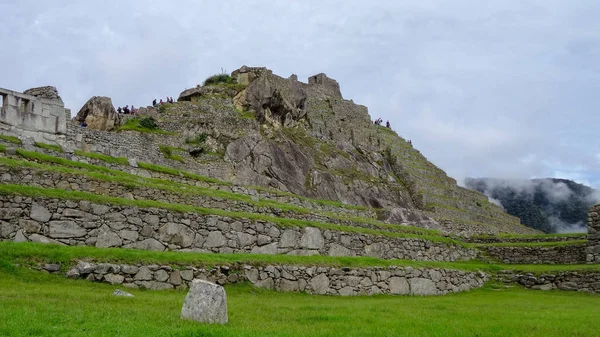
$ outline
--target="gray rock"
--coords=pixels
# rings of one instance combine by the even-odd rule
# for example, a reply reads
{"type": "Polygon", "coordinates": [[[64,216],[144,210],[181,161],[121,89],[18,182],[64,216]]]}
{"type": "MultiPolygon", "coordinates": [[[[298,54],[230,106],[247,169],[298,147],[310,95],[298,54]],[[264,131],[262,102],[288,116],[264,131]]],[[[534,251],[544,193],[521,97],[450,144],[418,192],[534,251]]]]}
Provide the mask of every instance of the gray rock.
{"type": "Polygon", "coordinates": [[[322,235],[321,236],[321,232],[318,228],[310,227],[305,227],[305,233],[302,235],[299,246],[303,248],[314,249],[319,249],[323,248],[325,241],[322,235]]]}
{"type": "Polygon", "coordinates": [[[410,287],[408,282],[407,282],[406,278],[402,277],[393,277],[389,279],[389,290],[390,294],[405,295],[411,294],[410,293],[410,287]]]}
{"type": "Polygon", "coordinates": [[[98,266],[84,261],[79,261],[76,267],[80,274],[84,275],[89,274],[95,271],[97,267],[98,266]]]}
{"type": "Polygon", "coordinates": [[[112,130],[121,124],[121,118],[117,113],[112,103],[112,100],[108,97],[94,96],[88,100],[77,114],[75,118],[76,122],[83,122],[87,123],[87,128],[98,130],[112,130]]]}
{"type": "Polygon", "coordinates": [[[542,290],[546,291],[551,290],[553,289],[553,285],[550,283],[546,283],[548,284],[536,285],[532,286],[531,289],[536,290],[542,290]]]}
{"type": "Polygon", "coordinates": [[[106,213],[110,210],[110,207],[105,205],[93,204],[91,205],[92,211],[92,213],[96,215],[102,215],[106,213]]]}
{"type": "Polygon", "coordinates": [[[38,234],[33,234],[31,235],[30,235],[29,239],[33,242],[48,244],[53,244],[64,245],[64,244],[60,242],[46,237],[38,234]]]}
{"type": "Polygon", "coordinates": [[[104,280],[109,283],[113,285],[119,284],[123,283],[124,279],[124,276],[117,274],[108,274],[104,276],[104,280]]]}
{"type": "Polygon", "coordinates": [[[151,290],[167,290],[174,289],[174,286],[170,284],[161,282],[153,281],[143,281],[139,283],[141,287],[151,290]]]}
{"type": "Polygon", "coordinates": [[[227,242],[227,240],[220,231],[212,231],[214,232],[210,232],[205,241],[203,247],[206,248],[215,248],[224,246],[227,242]]]}
{"type": "Polygon", "coordinates": [[[129,248],[146,250],[159,251],[163,251],[165,250],[165,246],[155,239],[151,238],[141,241],[137,242],[123,246],[125,248],[129,248]]]}
{"type": "Polygon", "coordinates": [[[36,202],[33,202],[31,207],[30,214],[30,218],[36,221],[42,222],[46,222],[49,221],[52,215],[48,209],[36,202]]]}
{"type": "Polygon", "coordinates": [[[188,269],[186,270],[182,270],[180,273],[182,279],[186,281],[191,281],[194,277],[193,271],[188,269]]]}
{"type": "Polygon", "coordinates": [[[46,264],[41,268],[43,269],[50,272],[56,272],[60,271],[60,267],[61,268],[59,264],[46,264]]]}
{"type": "Polygon", "coordinates": [[[119,235],[122,239],[134,242],[139,238],[139,234],[137,231],[127,230],[121,230],[119,233],[119,235]]]}
{"type": "Polygon", "coordinates": [[[337,244],[333,243],[332,243],[329,250],[328,255],[331,256],[355,256],[354,252],[347,248],[337,244]]]}
{"type": "Polygon", "coordinates": [[[79,225],[73,221],[50,221],[49,226],[49,233],[50,237],[55,238],[73,238],[82,237],[87,234],[87,230],[79,225]]]}
{"type": "Polygon", "coordinates": [[[352,296],[356,295],[354,288],[350,287],[351,286],[346,286],[338,291],[339,295],[342,296],[352,296]]]}
{"type": "Polygon", "coordinates": [[[296,231],[289,229],[285,230],[282,232],[280,240],[279,245],[280,248],[292,248],[296,246],[298,242],[297,233],[296,231]]]}
{"type": "Polygon", "coordinates": [[[119,289],[115,289],[113,293],[114,296],[123,297],[135,297],[134,295],[119,289]]]}
{"type": "Polygon", "coordinates": [[[114,213],[109,213],[104,215],[104,218],[109,224],[115,222],[124,222],[127,220],[126,216],[120,213],[112,212],[114,213]]]}
{"type": "Polygon", "coordinates": [[[79,271],[75,266],[74,268],[72,268],[67,272],[66,277],[72,279],[76,279],[80,277],[81,275],[79,271]]]}
{"type": "Polygon", "coordinates": [[[299,286],[298,281],[293,281],[285,279],[282,279],[279,286],[279,290],[285,292],[294,292],[299,290],[299,286]]]}
{"type": "Polygon", "coordinates": [[[0,237],[5,238],[9,238],[12,233],[17,229],[16,226],[10,223],[6,222],[1,222],[0,225],[0,237]]]}
{"type": "Polygon", "coordinates": [[[138,159],[132,158],[128,158],[128,164],[132,167],[136,168],[138,167],[137,160],[138,159]]]}
{"type": "Polygon", "coordinates": [[[19,227],[20,227],[27,233],[33,234],[34,233],[39,233],[41,226],[38,222],[33,220],[19,219],[19,227]]]}
{"type": "Polygon", "coordinates": [[[259,247],[254,247],[251,251],[252,254],[262,254],[273,255],[278,253],[277,244],[278,243],[272,243],[267,245],[259,247]]]}
{"type": "Polygon", "coordinates": [[[421,278],[409,278],[410,290],[410,294],[413,295],[425,296],[436,295],[438,292],[434,282],[429,279],[421,278]]]}
{"type": "Polygon", "coordinates": [[[115,233],[111,231],[107,231],[107,232],[100,234],[96,242],[96,247],[104,248],[115,247],[119,247],[122,245],[122,241],[120,237],[115,233]]]}
{"type": "MultiPolygon", "coordinates": [[[[194,240],[195,234],[190,228],[182,224],[176,223],[168,223],[158,229],[159,239],[163,242],[165,242],[181,246],[186,248],[191,246],[194,240]]],[[[214,247],[220,247],[219,245],[214,247]]],[[[221,233],[219,232],[213,232],[216,233],[221,233]]]]}
{"type": "Polygon", "coordinates": [[[329,289],[329,280],[326,274],[322,273],[312,278],[309,282],[309,283],[313,289],[314,293],[319,294],[327,294],[327,293],[329,289]]]}
{"type": "Polygon", "coordinates": [[[143,267],[140,267],[138,272],[134,277],[135,280],[138,281],[148,281],[152,280],[153,276],[153,274],[151,270],[147,267],[145,266],[141,266],[143,267]]]}
{"type": "Polygon", "coordinates": [[[156,271],[154,275],[155,275],[155,279],[160,282],[164,282],[168,280],[169,278],[169,274],[164,270],[160,269],[156,271]]]}
{"type": "Polygon", "coordinates": [[[188,319],[205,323],[227,324],[228,320],[226,294],[224,288],[216,284],[202,280],[195,280],[191,282],[190,289],[186,297],[182,308],[181,319],[188,319]]]}
{"type": "Polygon", "coordinates": [[[238,241],[240,245],[241,248],[250,246],[256,242],[256,237],[252,235],[244,233],[237,233],[238,241]]]}
{"type": "Polygon", "coordinates": [[[245,271],[245,275],[249,282],[250,282],[253,284],[255,284],[259,279],[259,273],[257,269],[253,268],[252,269],[248,269],[245,271]]]}
{"type": "Polygon", "coordinates": [[[28,241],[27,237],[23,234],[23,230],[18,230],[14,238],[14,242],[26,242],[28,241]]]}

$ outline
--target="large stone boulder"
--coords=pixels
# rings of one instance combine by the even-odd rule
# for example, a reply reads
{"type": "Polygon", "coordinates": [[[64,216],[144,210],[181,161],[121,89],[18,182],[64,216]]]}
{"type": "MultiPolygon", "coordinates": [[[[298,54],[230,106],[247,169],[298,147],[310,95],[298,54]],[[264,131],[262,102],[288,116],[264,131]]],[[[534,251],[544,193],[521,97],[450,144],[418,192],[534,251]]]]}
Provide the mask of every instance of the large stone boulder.
{"type": "MultiPolygon", "coordinates": [[[[287,79],[282,78],[271,74],[270,71],[266,71],[254,80],[255,75],[250,76],[248,85],[245,91],[245,106],[254,110],[259,121],[287,127],[292,127],[298,121],[306,116],[305,104],[307,99],[307,94],[303,87],[303,84],[293,76],[287,79]]],[[[240,73],[241,69],[234,72],[239,81],[247,72],[240,73]]]]}
{"type": "Polygon", "coordinates": [[[60,104],[64,104],[61,97],[60,97],[56,88],[57,87],[51,86],[44,86],[42,87],[38,87],[25,90],[23,93],[29,95],[44,99],[53,100],[60,102],[60,104]]]}
{"type": "Polygon", "coordinates": [[[197,279],[192,281],[189,292],[185,298],[181,314],[181,319],[188,319],[206,323],[211,323],[226,324],[228,320],[226,297],[225,291],[223,287],[207,281],[197,279]]]}
{"type": "Polygon", "coordinates": [[[86,102],[76,116],[75,119],[78,123],[85,122],[90,129],[103,130],[111,130],[120,125],[120,118],[113,105],[110,97],[94,96],[86,102]]]}

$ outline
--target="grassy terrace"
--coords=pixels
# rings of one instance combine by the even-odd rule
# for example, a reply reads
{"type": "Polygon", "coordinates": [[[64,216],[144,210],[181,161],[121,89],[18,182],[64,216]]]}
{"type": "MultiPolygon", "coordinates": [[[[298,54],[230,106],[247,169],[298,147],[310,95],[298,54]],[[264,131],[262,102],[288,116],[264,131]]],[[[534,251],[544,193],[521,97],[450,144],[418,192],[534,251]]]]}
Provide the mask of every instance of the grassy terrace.
{"type": "MultiPolygon", "coordinates": [[[[76,162],[66,159],[52,156],[36,152],[27,151],[22,149],[17,149],[17,153],[24,158],[57,164],[61,165],[81,168],[108,173],[121,172],[117,170],[112,170],[103,166],[94,165],[76,162]]],[[[231,183],[168,167],[141,162],[137,162],[139,167],[147,170],[174,176],[178,178],[182,176],[189,179],[207,183],[216,184],[224,186],[231,186],[231,183]]],[[[326,205],[348,209],[363,210],[367,210],[367,207],[345,204],[330,200],[313,199],[304,197],[290,193],[256,186],[247,186],[256,190],[283,196],[292,197],[320,205],[326,205]]],[[[76,154],[82,156],[110,163],[122,165],[128,165],[127,158],[115,157],[97,153],[92,153],[77,151],[76,154]]]]}
{"type": "Polygon", "coordinates": [[[466,247],[472,247],[472,244],[465,243],[454,239],[435,235],[423,235],[408,233],[391,232],[383,230],[378,230],[366,228],[346,226],[310,221],[275,217],[253,213],[226,211],[228,210],[204,208],[188,205],[176,204],[147,200],[131,200],[77,191],[69,191],[57,189],[42,188],[31,186],[8,184],[0,185],[0,194],[7,195],[19,195],[27,197],[43,197],[66,200],[85,200],[96,203],[129,206],[134,206],[142,208],[159,208],[177,212],[190,212],[205,215],[215,215],[233,218],[254,220],[259,221],[271,222],[281,227],[298,227],[303,228],[309,226],[324,229],[354,233],[388,237],[393,238],[412,238],[421,239],[448,244],[454,244],[466,247]]]}
{"type": "MultiPolygon", "coordinates": [[[[386,230],[391,230],[418,234],[439,235],[438,231],[423,229],[415,227],[385,224],[385,223],[369,218],[345,216],[337,215],[332,212],[316,212],[297,206],[275,202],[270,200],[264,200],[254,201],[250,196],[223,191],[187,185],[174,182],[150,178],[144,178],[124,172],[115,170],[111,170],[110,174],[106,174],[106,168],[102,167],[101,173],[67,167],[42,164],[34,162],[17,160],[0,157],[0,165],[18,168],[28,168],[35,169],[46,172],[55,172],[73,175],[80,175],[95,179],[116,183],[126,186],[137,187],[139,186],[163,190],[172,193],[181,194],[206,196],[231,200],[242,202],[259,207],[272,207],[281,209],[282,211],[295,212],[300,214],[317,213],[332,218],[370,224],[386,230]]],[[[86,167],[90,164],[82,164],[86,167]]]]}
{"type": "Polygon", "coordinates": [[[295,256],[285,255],[233,254],[219,254],[184,252],[159,252],[119,248],[98,248],[87,246],[65,246],[27,242],[19,243],[5,241],[0,243],[0,260],[23,265],[30,265],[34,263],[60,263],[64,268],[81,260],[100,262],[131,264],[139,263],[178,266],[186,266],[207,267],[227,265],[247,265],[264,266],[269,264],[278,265],[321,266],[358,268],[371,267],[386,267],[395,266],[419,268],[441,268],[471,271],[483,271],[493,273],[503,270],[514,270],[539,274],[543,273],[563,271],[600,272],[600,265],[596,264],[572,265],[526,265],[492,264],[474,260],[459,262],[443,262],[404,260],[384,260],[368,257],[295,256]]]}
{"type": "Polygon", "coordinates": [[[240,336],[244,337],[339,336],[361,337],[366,336],[428,336],[441,337],[464,336],[519,336],[544,337],[563,336],[586,337],[599,335],[595,323],[600,314],[599,296],[583,293],[553,291],[549,292],[533,291],[490,284],[481,289],[465,293],[444,296],[426,297],[407,296],[337,297],[277,292],[254,288],[246,284],[226,286],[229,321],[227,325],[208,325],[180,319],[181,309],[186,293],[182,291],[146,291],[131,289],[134,299],[112,296],[115,286],[78,280],[74,281],[17,267],[8,262],[0,261],[0,331],[1,336],[156,336],[199,337],[240,336]]]}

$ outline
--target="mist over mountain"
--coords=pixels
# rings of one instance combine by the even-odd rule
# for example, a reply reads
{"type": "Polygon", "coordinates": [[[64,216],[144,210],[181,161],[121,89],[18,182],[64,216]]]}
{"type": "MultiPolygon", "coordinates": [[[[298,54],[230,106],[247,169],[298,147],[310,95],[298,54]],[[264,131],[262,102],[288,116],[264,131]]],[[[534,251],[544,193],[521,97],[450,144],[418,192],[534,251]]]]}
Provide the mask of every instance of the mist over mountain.
{"type": "Polygon", "coordinates": [[[564,233],[587,232],[587,212],[590,207],[600,202],[600,191],[576,182],[564,179],[551,179],[515,180],[488,178],[466,178],[465,187],[484,193],[494,203],[504,208],[507,213],[520,218],[522,224],[548,233],[564,233]]]}

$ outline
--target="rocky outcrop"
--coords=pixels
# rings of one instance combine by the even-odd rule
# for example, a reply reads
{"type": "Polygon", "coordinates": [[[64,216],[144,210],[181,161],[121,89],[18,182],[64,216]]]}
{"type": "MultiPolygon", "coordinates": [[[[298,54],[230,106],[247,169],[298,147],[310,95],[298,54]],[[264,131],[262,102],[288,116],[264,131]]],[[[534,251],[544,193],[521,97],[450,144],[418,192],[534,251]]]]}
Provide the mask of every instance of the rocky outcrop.
{"type": "Polygon", "coordinates": [[[380,219],[387,223],[394,224],[408,224],[419,227],[423,228],[440,230],[443,227],[438,224],[438,222],[424,214],[424,213],[414,209],[398,208],[397,207],[380,213],[380,219]]]}
{"type": "Polygon", "coordinates": [[[226,324],[228,321],[226,294],[222,286],[203,280],[195,280],[191,282],[190,289],[185,299],[182,309],[181,318],[192,320],[204,323],[219,324],[226,324]]]}
{"type": "Polygon", "coordinates": [[[261,76],[248,84],[245,96],[246,100],[245,104],[253,109],[256,113],[257,118],[261,122],[268,122],[272,124],[287,127],[293,127],[300,120],[306,116],[305,104],[307,99],[307,95],[302,84],[295,78],[284,79],[274,75],[270,74],[261,76]]]}
{"type": "Polygon", "coordinates": [[[120,125],[120,118],[113,105],[110,97],[95,96],[88,100],[77,114],[75,120],[80,123],[84,122],[87,124],[87,128],[99,130],[111,130],[120,125]]]}
{"type": "Polygon", "coordinates": [[[59,102],[63,104],[62,98],[60,96],[55,86],[44,86],[42,87],[38,87],[25,90],[23,93],[26,94],[37,97],[50,100],[54,100],[59,102]]]}

